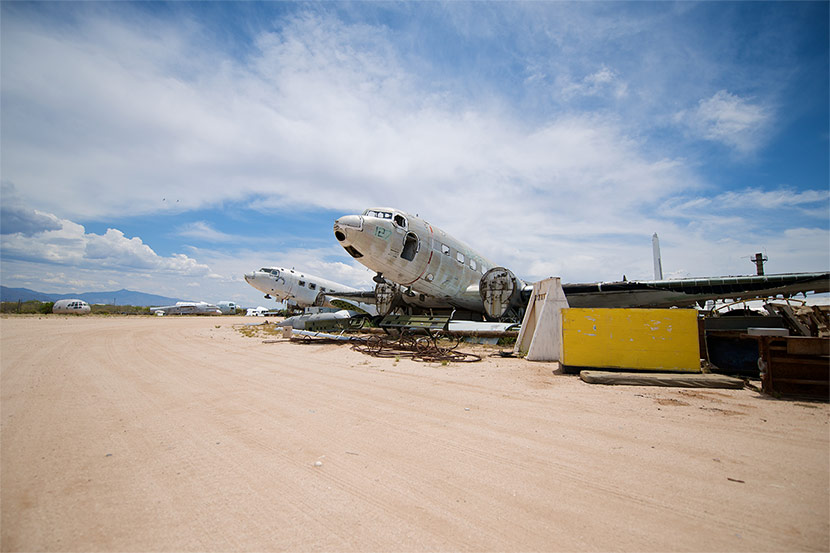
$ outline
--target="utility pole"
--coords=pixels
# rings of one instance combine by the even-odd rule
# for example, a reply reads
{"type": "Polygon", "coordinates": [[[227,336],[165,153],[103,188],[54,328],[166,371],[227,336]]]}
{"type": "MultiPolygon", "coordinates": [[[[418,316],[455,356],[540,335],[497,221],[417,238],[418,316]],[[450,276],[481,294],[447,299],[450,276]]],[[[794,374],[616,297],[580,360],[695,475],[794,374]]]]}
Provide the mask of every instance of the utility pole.
{"type": "Polygon", "coordinates": [[[761,276],[765,274],[764,271],[764,262],[768,260],[766,256],[761,253],[756,253],[752,260],[756,267],[757,275],[761,276]]]}

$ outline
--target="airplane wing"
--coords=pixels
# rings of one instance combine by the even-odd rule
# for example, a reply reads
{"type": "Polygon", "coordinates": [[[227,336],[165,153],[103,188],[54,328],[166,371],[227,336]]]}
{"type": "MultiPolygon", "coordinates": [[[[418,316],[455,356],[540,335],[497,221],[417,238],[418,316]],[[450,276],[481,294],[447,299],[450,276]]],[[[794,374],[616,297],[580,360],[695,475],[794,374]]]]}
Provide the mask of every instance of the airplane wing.
{"type": "Polygon", "coordinates": [[[375,303],[375,290],[365,290],[367,291],[343,292],[326,293],[325,295],[335,299],[351,299],[359,301],[363,303],[375,303]]]}
{"type": "MultiPolygon", "coordinates": [[[[724,299],[758,299],[781,295],[788,296],[809,292],[821,293],[830,292],[830,272],[718,277],[712,278],[694,278],[648,281],[630,281],[572,284],[563,284],[563,290],[571,307],[656,307],[687,306],[711,300],[724,299]]],[[[523,296],[532,292],[532,285],[522,290],[523,296]]]]}
{"type": "Polygon", "coordinates": [[[322,293],[318,295],[315,305],[321,306],[328,305],[332,305],[341,309],[355,310],[360,312],[364,312],[370,315],[378,315],[376,307],[375,309],[376,297],[374,291],[355,291],[355,292],[322,293]]]}
{"type": "MultiPolygon", "coordinates": [[[[778,296],[792,296],[799,293],[830,293],[830,272],[768,275],[711,277],[639,281],[629,281],[562,284],[563,290],[571,307],[621,308],[680,307],[702,304],[709,300],[732,299],[744,299],[748,300],[778,296]]],[[[325,295],[330,300],[339,300],[344,303],[338,307],[349,309],[355,307],[371,312],[377,302],[375,291],[359,291],[325,295]]],[[[532,294],[533,284],[526,284],[521,289],[521,300],[525,305],[532,294]]],[[[479,285],[472,285],[466,292],[477,297],[479,285]]]]}

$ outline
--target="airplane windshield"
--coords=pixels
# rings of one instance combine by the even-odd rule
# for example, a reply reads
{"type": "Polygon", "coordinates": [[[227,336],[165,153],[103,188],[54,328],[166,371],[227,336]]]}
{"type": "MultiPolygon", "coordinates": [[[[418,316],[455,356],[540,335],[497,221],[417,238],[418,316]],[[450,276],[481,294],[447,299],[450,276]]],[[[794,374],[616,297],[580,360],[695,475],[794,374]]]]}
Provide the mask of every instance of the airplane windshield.
{"type": "Polygon", "coordinates": [[[392,212],[381,211],[374,209],[366,209],[363,214],[365,216],[381,218],[386,219],[392,219],[392,212]]]}

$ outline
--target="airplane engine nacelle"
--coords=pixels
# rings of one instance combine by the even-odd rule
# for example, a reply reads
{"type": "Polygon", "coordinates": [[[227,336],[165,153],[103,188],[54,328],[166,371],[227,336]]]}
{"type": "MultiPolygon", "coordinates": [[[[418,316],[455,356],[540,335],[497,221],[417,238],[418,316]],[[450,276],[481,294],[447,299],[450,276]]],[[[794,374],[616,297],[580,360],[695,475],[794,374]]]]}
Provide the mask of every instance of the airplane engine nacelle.
{"type": "Polygon", "coordinates": [[[522,284],[511,271],[503,267],[496,267],[487,271],[481,278],[479,285],[479,291],[487,316],[493,319],[499,319],[507,313],[511,308],[520,306],[522,284]]]}
{"type": "Polygon", "coordinates": [[[396,308],[401,305],[402,301],[401,291],[397,285],[392,283],[383,282],[376,284],[375,291],[375,298],[378,315],[385,316],[392,312],[396,308]]]}

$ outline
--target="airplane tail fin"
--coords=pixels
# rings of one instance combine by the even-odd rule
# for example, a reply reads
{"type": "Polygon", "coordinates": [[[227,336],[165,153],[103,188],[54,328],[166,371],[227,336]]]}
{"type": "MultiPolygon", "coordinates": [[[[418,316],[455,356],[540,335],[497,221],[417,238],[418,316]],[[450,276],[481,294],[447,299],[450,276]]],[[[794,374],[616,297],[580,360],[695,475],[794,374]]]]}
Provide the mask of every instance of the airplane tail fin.
{"type": "Polygon", "coordinates": [[[653,248],[654,277],[655,280],[663,280],[663,275],[661,258],[659,241],[657,233],[654,233],[652,238],[653,248]]]}

